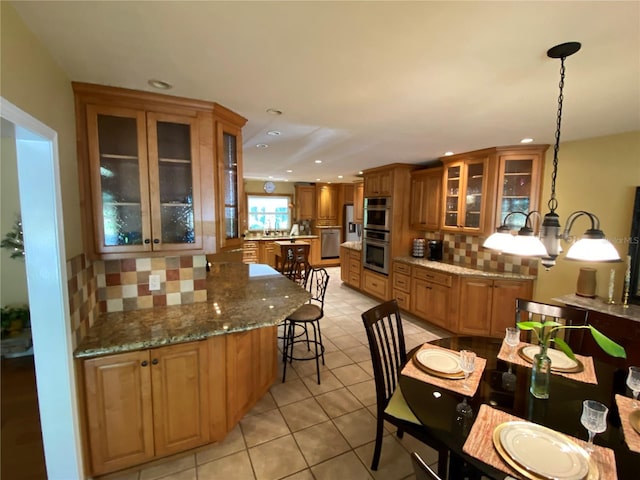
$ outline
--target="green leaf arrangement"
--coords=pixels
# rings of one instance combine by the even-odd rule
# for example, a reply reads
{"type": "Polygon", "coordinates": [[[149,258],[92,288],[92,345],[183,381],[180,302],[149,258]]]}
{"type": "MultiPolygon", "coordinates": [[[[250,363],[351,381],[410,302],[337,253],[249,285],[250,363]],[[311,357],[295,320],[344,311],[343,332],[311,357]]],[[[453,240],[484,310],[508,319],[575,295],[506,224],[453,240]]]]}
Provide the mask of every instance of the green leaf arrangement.
{"type": "Polygon", "coordinates": [[[605,353],[613,357],[622,358],[626,358],[626,351],[622,346],[610,339],[591,325],[569,326],[553,321],[545,321],[545,323],[534,321],[517,322],[517,327],[522,330],[529,330],[533,331],[540,344],[549,347],[551,342],[555,343],[561,351],[562,351],[570,358],[575,360],[575,356],[572,350],[564,340],[553,335],[553,333],[563,329],[589,329],[595,341],[605,353]]]}
{"type": "Polygon", "coordinates": [[[0,248],[5,248],[11,251],[10,258],[24,258],[24,244],[21,218],[17,214],[11,231],[7,233],[4,239],[0,243],[0,248]]]}

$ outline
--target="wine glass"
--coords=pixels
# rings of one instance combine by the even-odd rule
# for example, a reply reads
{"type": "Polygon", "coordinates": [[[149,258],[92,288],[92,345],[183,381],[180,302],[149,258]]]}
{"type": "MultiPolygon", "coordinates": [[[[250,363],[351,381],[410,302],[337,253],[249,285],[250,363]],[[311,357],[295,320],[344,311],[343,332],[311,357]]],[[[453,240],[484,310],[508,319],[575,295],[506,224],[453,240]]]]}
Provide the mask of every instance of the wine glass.
{"type": "Polygon", "coordinates": [[[595,434],[604,432],[607,427],[606,416],[607,418],[608,408],[603,404],[594,400],[585,400],[583,403],[582,415],[580,420],[582,425],[588,430],[589,437],[586,449],[589,452],[593,452],[594,448],[593,439],[595,434]]]}
{"type": "Polygon", "coordinates": [[[634,399],[633,404],[633,408],[638,408],[638,402],[637,404],[638,395],[640,392],[640,367],[636,366],[629,367],[629,372],[626,381],[627,386],[631,389],[634,399]]]}
{"type": "Polygon", "coordinates": [[[460,350],[460,367],[464,374],[464,383],[463,385],[464,389],[469,389],[468,382],[468,377],[474,370],[475,365],[476,353],[472,351],[466,350],[460,350]]]}
{"type": "Polygon", "coordinates": [[[507,327],[506,330],[504,341],[510,347],[509,356],[509,360],[512,360],[515,349],[520,343],[520,330],[516,327],[507,327]]]}

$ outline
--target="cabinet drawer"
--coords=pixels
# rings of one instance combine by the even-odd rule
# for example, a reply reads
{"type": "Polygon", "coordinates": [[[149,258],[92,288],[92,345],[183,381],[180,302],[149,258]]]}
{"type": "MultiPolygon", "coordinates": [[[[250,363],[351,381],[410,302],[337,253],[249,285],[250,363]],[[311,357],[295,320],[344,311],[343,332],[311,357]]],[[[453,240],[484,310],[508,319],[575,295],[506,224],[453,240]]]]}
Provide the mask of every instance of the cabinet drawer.
{"type": "Polygon", "coordinates": [[[411,273],[411,266],[408,264],[403,263],[399,262],[394,262],[393,271],[396,273],[400,273],[406,275],[410,275],[411,273]]]}
{"type": "Polygon", "coordinates": [[[350,257],[349,264],[349,271],[354,274],[358,274],[359,276],[361,265],[360,259],[355,259],[352,257],[350,257]]]}
{"type": "Polygon", "coordinates": [[[393,287],[394,289],[406,292],[410,292],[410,276],[395,272],[394,271],[393,282],[393,287]]]}
{"type": "Polygon", "coordinates": [[[365,269],[361,278],[362,284],[362,289],[366,292],[379,298],[386,299],[387,293],[388,279],[382,276],[365,269]]]}
{"type": "Polygon", "coordinates": [[[359,273],[350,272],[348,278],[348,283],[354,287],[356,288],[360,288],[361,281],[361,277],[359,273]]]}
{"type": "Polygon", "coordinates": [[[396,289],[394,289],[394,297],[396,300],[398,305],[401,309],[408,310],[410,309],[410,294],[396,289]]]}
{"type": "Polygon", "coordinates": [[[452,284],[452,275],[444,273],[429,269],[421,268],[414,268],[414,277],[418,279],[424,280],[450,287],[452,284]]]}
{"type": "Polygon", "coordinates": [[[259,248],[259,244],[258,242],[250,241],[247,241],[243,242],[243,249],[244,251],[251,250],[256,250],[259,248]]]}

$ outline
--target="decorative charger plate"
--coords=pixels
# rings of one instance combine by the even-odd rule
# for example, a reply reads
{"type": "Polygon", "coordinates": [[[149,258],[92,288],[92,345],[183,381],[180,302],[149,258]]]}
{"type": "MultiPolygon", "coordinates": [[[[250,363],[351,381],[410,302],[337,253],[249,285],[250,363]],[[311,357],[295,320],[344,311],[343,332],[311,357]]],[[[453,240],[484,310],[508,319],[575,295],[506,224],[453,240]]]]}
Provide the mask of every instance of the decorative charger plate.
{"type": "Polygon", "coordinates": [[[445,350],[431,349],[421,349],[413,356],[413,360],[417,367],[431,375],[449,379],[464,379],[464,374],[461,369],[459,356],[457,353],[445,350]]]}
{"type": "Polygon", "coordinates": [[[639,434],[640,434],[640,409],[636,409],[629,414],[629,422],[633,429],[639,434]]]}
{"type": "Polygon", "coordinates": [[[534,423],[523,421],[504,422],[496,427],[493,434],[493,443],[500,456],[520,474],[529,479],[538,480],[599,480],[599,471],[596,463],[586,451],[566,436],[548,428],[534,423]]]}
{"type": "MultiPolygon", "coordinates": [[[[553,371],[565,373],[577,373],[584,370],[584,366],[581,361],[577,359],[573,360],[568,357],[563,351],[550,348],[547,350],[547,354],[551,360],[551,370],[553,371]]],[[[540,352],[540,346],[536,345],[525,345],[518,350],[519,356],[531,364],[533,362],[534,355],[540,352]]]]}

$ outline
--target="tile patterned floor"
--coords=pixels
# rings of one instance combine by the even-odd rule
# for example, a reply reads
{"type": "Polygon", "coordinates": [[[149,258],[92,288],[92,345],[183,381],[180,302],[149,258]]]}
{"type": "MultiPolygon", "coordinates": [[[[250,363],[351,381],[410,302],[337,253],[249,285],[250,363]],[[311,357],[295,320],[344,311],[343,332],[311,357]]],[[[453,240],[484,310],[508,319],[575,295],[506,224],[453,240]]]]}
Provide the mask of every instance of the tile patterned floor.
{"type": "MultiPolygon", "coordinates": [[[[295,362],[287,368],[286,383],[277,380],[270,390],[222,442],[148,464],[144,468],[103,476],[100,480],[278,480],[332,480],[339,478],[349,480],[372,479],[397,480],[414,478],[409,453],[416,450],[432,465],[437,461],[437,453],[406,434],[400,441],[389,427],[384,438],[379,470],[369,470],[375,437],[375,391],[368,344],[360,314],[380,302],[363,295],[341,284],[339,268],[329,268],[330,280],[325,302],[325,316],[321,321],[325,350],[325,365],[321,371],[321,386],[316,383],[315,362],[295,362]]],[[[403,314],[407,349],[434,339],[446,336],[446,332],[430,326],[403,314]]]]}

